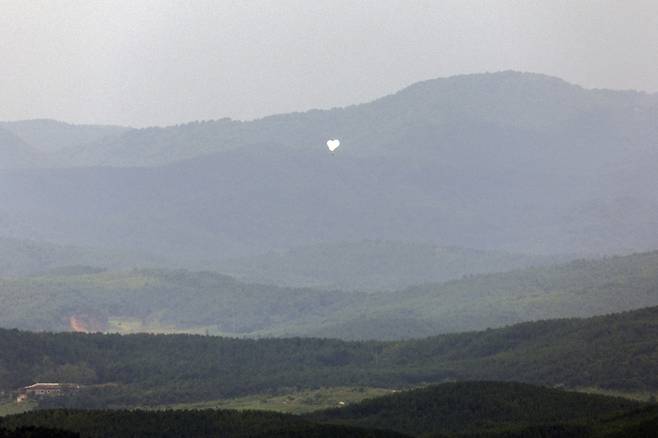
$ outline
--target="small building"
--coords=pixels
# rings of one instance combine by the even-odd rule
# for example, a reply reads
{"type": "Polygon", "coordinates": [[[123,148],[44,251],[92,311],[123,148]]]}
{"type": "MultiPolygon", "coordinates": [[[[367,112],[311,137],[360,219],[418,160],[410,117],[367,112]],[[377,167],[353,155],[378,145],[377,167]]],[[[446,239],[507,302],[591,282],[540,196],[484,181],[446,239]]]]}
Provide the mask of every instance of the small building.
{"type": "Polygon", "coordinates": [[[49,396],[58,396],[77,391],[81,385],[65,383],[35,383],[35,384],[18,389],[17,403],[23,402],[31,398],[39,398],[49,396]]]}

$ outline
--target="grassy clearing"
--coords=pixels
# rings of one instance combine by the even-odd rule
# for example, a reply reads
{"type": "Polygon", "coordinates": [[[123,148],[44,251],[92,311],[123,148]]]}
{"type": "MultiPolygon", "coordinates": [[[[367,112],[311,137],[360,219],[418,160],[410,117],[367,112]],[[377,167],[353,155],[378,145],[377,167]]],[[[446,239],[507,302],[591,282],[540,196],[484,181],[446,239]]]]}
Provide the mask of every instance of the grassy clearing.
{"type": "Polygon", "coordinates": [[[202,402],[160,406],[155,409],[223,409],[275,411],[284,413],[301,414],[318,410],[344,406],[370,398],[391,394],[394,390],[389,389],[365,387],[333,387],[314,390],[308,390],[276,395],[270,394],[262,394],[231,399],[227,399],[202,402]]]}
{"type": "Polygon", "coordinates": [[[5,416],[19,414],[32,410],[37,407],[37,403],[33,401],[26,401],[21,403],[17,403],[14,401],[5,401],[0,402],[0,417],[5,416]]]}
{"type": "Polygon", "coordinates": [[[128,334],[147,333],[172,334],[183,334],[212,335],[216,336],[225,335],[224,333],[218,331],[215,326],[198,326],[185,328],[181,328],[171,324],[165,324],[155,320],[147,321],[137,318],[122,318],[117,317],[109,319],[105,332],[110,333],[128,334]]]}

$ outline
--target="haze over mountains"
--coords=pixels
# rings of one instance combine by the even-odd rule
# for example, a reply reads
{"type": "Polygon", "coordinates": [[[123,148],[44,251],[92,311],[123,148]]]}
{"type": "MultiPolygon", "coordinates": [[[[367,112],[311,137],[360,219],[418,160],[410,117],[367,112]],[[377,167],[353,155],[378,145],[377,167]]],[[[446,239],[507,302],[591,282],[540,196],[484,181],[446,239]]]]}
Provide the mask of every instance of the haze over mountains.
{"type": "Polygon", "coordinates": [[[658,40],[658,2],[519,2],[370,0],[359,2],[279,0],[272,2],[141,0],[34,2],[0,0],[0,102],[0,438],[657,438],[658,434],[658,80],[654,41],[658,40]]]}
{"type": "Polygon", "coordinates": [[[40,167],[48,167],[53,166],[62,161],[60,153],[65,154],[64,150],[80,145],[94,143],[107,137],[115,137],[130,130],[129,128],[97,125],[73,125],[59,121],[41,119],[10,122],[0,122],[0,169],[40,167]]]}
{"type": "Polygon", "coordinates": [[[507,72],[424,81],[373,102],[329,110],[279,115],[247,122],[226,119],[147,129],[34,120],[0,123],[0,434],[48,434],[55,425],[84,436],[208,436],[220,430],[228,436],[328,436],[641,436],[658,425],[658,410],[651,404],[511,382],[610,392],[655,402],[658,355],[658,177],[658,94],[585,89],[543,75],[507,72]],[[319,399],[350,393],[355,399],[438,383],[444,384],[399,394],[303,416],[186,409],[229,406],[291,411],[293,400],[307,411],[319,410],[319,399]],[[42,397],[27,386],[35,382],[63,382],[61,392],[42,397]],[[340,138],[341,148],[330,154],[324,145],[328,138],[340,138]],[[53,409],[6,418],[1,416],[34,409],[53,409]],[[104,410],[145,407],[163,412],[104,410]],[[39,433],[23,427],[47,427],[39,433]]]}
{"type": "Polygon", "coordinates": [[[74,245],[172,255],[181,266],[214,266],[222,260],[323,242],[348,242],[377,239],[513,252],[553,254],[572,253],[589,254],[616,253],[657,248],[658,198],[654,164],[658,158],[658,98],[655,94],[585,89],[542,75],[507,72],[427,80],[370,103],[329,110],[273,116],[249,122],[222,120],[158,128],[79,127],[42,121],[4,124],[0,181],[0,235],[74,245]],[[337,136],[343,144],[335,155],[328,154],[323,142],[337,136]]]}

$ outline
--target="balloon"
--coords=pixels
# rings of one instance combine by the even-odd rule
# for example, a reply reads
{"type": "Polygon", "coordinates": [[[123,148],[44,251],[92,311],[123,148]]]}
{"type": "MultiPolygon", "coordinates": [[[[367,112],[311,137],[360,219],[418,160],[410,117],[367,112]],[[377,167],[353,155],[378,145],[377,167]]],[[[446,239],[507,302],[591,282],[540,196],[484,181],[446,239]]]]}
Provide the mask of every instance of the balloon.
{"type": "Polygon", "coordinates": [[[337,139],[333,139],[326,142],[327,146],[331,153],[332,152],[333,153],[340,145],[340,141],[337,139]]]}

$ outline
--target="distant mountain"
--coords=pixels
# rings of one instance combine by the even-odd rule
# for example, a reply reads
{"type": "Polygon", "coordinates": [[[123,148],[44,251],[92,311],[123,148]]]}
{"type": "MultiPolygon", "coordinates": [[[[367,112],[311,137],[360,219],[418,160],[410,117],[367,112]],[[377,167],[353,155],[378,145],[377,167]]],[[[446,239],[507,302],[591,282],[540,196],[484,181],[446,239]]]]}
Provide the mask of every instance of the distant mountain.
{"type": "Polygon", "coordinates": [[[297,389],[342,386],[363,386],[396,388],[449,381],[484,380],[513,381],[574,387],[599,387],[618,390],[654,392],[658,389],[658,363],[655,358],[658,341],[658,306],[636,311],[586,319],[555,320],[526,323],[499,329],[397,342],[346,342],[337,340],[292,338],[255,340],[183,335],[115,335],[67,333],[34,333],[0,329],[0,390],[8,391],[39,381],[66,381],[90,385],[76,395],[45,401],[42,406],[97,408],[158,405],[219,399],[249,394],[297,389]]]}
{"type": "Polygon", "coordinates": [[[77,125],[46,119],[39,119],[9,122],[0,122],[0,128],[10,132],[34,149],[46,154],[60,151],[78,146],[118,137],[122,134],[129,132],[131,128],[115,126],[95,125],[77,125]]]}
{"type": "Polygon", "coordinates": [[[58,166],[120,166],[0,171],[0,235],[78,245],[176,255],[185,267],[196,261],[218,266],[223,260],[321,243],[368,240],[391,240],[531,254],[604,254],[657,249],[658,194],[654,164],[658,159],[658,94],[589,90],[543,75],[507,72],[453,77],[422,82],[370,103],[323,111],[279,115],[248,122],[226,120],[130,131],[57,153],[58,166]],[[343,142],[335,155],[329,154],[324,143],[334,136],[343,142]]]}
{"type": "Polygon", "coordinates": [[[490,252],[452,247],[444,248],[428,243],[418,243],[387,241],[360,241],[319,244],[272,252],[263,255],[223,261],[220,265],[221,271],[245,281],[296,287],[316,287],[349,290],[395,290],[422,283],[434,283],[457,279],[466,275],[506,271],[533,266],[548,265],[567,260],[568,256],[533,256],[501,252],[490,252]]]}
{"type": "Polygon", "coordinates": [[[440,248],[430,244],[384,241],[343,242],[332,244],[321,244],[268,253],[264,255],[223,261],[218,265],[212,262],[186,262],[174,256],[155,256],[137,251],[103,250],[95,248],[56,244],[48,242],[7,238],[0,237],[0,277],[10,277],[47,274],[52,271],[66,269],[77,266],[88,266],[106,270],[119,270],[145,268],[183,267],[196,270],[200,269],[215,268],[244,282],[268,284],[290,287],[314,287],[318,288],[369,291],[398,289],[422,283],[438,282],[484,272],[501,272],[524,267],[550,265],[570,258],[566,256],[532,256],[500,252],[489,252],[457,248],[440,248]]]}
{"type": "Polygon", "coordinates": [[[487,329],[521,322],[551,318],[583,317],[658,305],[658,252],[598,260],[583,260],[553,267],[530,268],[507,273],[479,275],[440,284],[425,284],[393,292],[368,293],[364,292],[282,287],[245,283],[217,273],[168,270],[137,270],[125,272],[106,272],[59,270],[46,276],[0,280],[0,326],[33,330],[76,330],[122,332],[178,332],[224,334],[238,336],[311,336],[350,339],[398,339],[419,338],[444,333],[487,329]]]}
{"type": "Polygon", "coordinates": [[[278,115],[247,122],[226,119],[190,123],[164,128],[148,128],[133,131],[121,138],[110,139],[79,151],[78,164],[124,166],[158,165],[196,156],[235,149],[255,144],[285,145],[299,149],[322,147],[328,137],[342,138],[344,152],[361,156],[380,156],[384,154],[431,153],[447,154],[447,161],[452,163],[467,158],[473,163],[508,165],[512,169],[512,150],[517,154],[516,161],[528,163],[538,153],[554,161],[603,158],[590,156],[591,152],[619,157],[623,150],[633,153],[635,147],[651,149],[650,144],[636,144],[646,138],[654,140],[658,132],[655,122],[658,111],[658,95],[624,91],[588,90],[545,75],[511,72],[467,75],[424,81],[372,102],[343,108],[278,115]]]}
{"type": "Polygon", "coordinates": [[[49,274],[71,272],[78,268],[88,267],[103,270],[116,270],[140,268],[148,268],[166,266],[168,262],[149,255],[136,253],[129,254],[117,251],[105,251],[81,247],[59,245],[51,243],[0,237],[0,277],[11,277],[49,274]]]}
{"type": "Polygon", "coordinates": [[[25,168],[33,166],[36,162],[38,158],[38,153],[31,146],[27,144],[21,139],[11,132],[0,127],[0,169],[25,168]]]}

